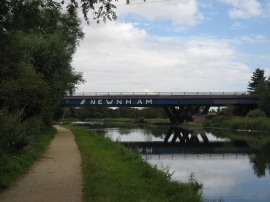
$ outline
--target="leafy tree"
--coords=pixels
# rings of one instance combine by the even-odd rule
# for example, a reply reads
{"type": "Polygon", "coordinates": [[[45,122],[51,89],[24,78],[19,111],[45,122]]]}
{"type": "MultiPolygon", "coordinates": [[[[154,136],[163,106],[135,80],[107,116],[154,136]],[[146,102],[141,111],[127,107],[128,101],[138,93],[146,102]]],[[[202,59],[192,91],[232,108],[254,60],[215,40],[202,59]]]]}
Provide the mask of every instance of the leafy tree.
{"type": "Polygon", "coordinates": [[[259,97],[259,107],[261,110],[265,112],[268,117],[270,116],[270,77],[269,75],[268,79],[260,83],[257,90],[257,94],[259,97]]]}
{"type": "Polygon", "coordinates": [[[8,15],[5,19],[2,14],[0,19],[2,24],[0,32],[2,48],[0,54],[1,59],[0,64],[0,83],[2,87],[0,90],[0,108],[7,107],[10,112],[24,108],[24,119],[33,116],[39,115],[45,125],[50,126],[58,102],[65,93],[74,91],[75,85],[82,81],[82,74],[74,71],[71,65],[72,57],[75,52],[78,42],[83,36],[83,32],[81,31],[80,22],[76,15],[72,15],[69,13],[64,13],[61,8],[60,4],[49,0],[37,1],[39,0],[26,0],[24,1],[7,1],[1,3],[1,8],[9,9],[8,15]]]}
{"type": "Polygon", "coordinates": [[[262,69],[257,68],[253,73],[252,78],[251,76],[251,80],[248,85],[248,92],[251,94],[255,94],[257,90],[258,85],[263,82],[265,81],[264,70],[262,69]]]}
{"type": "Polygon", "coordinates": [[[0,122],[0,147],[6,143],[1,140],[7,140],[14,134],[23,134],[25,140],[33,134],[37,134],[38,130],[44,127],[50,127],[56,110],[61,97],[68,92],[70,93],[74,91],[77,84],[83,81],[81,73],[75,71],[71,64],[72,59],[79,41],[83,38],[83,34],[77,12],[81,5],[81,8],[85,18],[89,22],[87,14],[92,12],[93,18],[97,21],[103,20],[103,21],[116,19],[116,15],[114,11],[115,7],[112,2],[115,0],[81,0],[79,5],[79,0],[63,0],[61,5],[57,0],[5,0],[0,2],[0,87],[0,115],[14,120],[9,131],[1,125],[5,123],[0,122]],[[18,111],[21,113],[18,119],[14,116],[18,111]],[[64,9],[62,4],[67,5],[67,9],[64,9]],[[38,125],[34,131],[33,125],[38,125]]]}
{"type": "MultiPolygon", "coordinates": [[[[38,135],[40,129],[51,126],[55,110],[62,96],[69,92],[74,91],[76,84],[82,82],[82,74],[74,71],[74,69],[71,65],[72,57],[75,52],[78,42],[83,36],[78,15],[62,11],[61,4],[50,0],[24,0],[20,1],[8,0],[0,2],[0,74],[0,114],[7,118],[7,121],[12,120],[12,127],[8,128],[4,127],[5,122],[0,122],[0,133],[1,147],[8,141],[14,143],[15,147],[21,149],[29,143],[28,139],[34,134],[38,135]],[[14,116],[19,111],[21,116],[14,116]]],[[[5,151],[15,149],[8,143],[10,146],[4,148],[5,151]]]]}
{"type": "MultiPolygon", "coordinates": [[[[67,9],[71,14],[76,13],[81,4],[81,8],[85,19],[89,24],[88,12],[92,12],[93,18],[95,20],[99,23],[101,19],[105,22],[108,20],[113,20],[117,19],[117,16],[115,11],[116,7],[113,3],[114,2],[119,2],[116,0],[80,0],[80,5],[78,0],[62,0],[62,4],[67,4],[67,9]]],[[[131,0],[126,0],[126,4],[130,4],[131,0]]],[[[141,0],[145,2],[147,1],[145,0],[141,0]]]]}

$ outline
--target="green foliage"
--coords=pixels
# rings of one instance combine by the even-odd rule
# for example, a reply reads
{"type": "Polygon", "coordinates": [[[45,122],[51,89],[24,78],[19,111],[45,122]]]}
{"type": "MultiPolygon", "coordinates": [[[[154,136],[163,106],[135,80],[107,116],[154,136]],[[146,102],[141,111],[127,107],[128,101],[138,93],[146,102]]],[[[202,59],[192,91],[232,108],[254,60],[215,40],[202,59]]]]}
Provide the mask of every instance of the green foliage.
{"type": "Polygon", "coordinates": [[[29,133],[28,128],[29,130],[27,123],[22,121],[23,110],[19,111],[11,113],[10,113],[5,109],[0,111],[0,126],[1,124],[0,131],[0,153],[15,152],[20,152],[30,143],[32,136],[33,135],[29,133]]]}
{"type": "Polygon", "coordinates": [[[189,177],[189,181],[188,179],[189,184],[192,188],[193,191],[197,193],[200,193],[202,191],[203,185],[203,184],[197,181],[195,177],[195,173],[191,173],[189,177]]]}
{"type": "Polygon", "coordinates": [[[50,128],[52,123],[55,111],[62,96],[69,92],[74,92],[75,85],[83,81],[81,73],[75,72],[71,65],[72,57],[75,52],[78,42],[83,36],[79,20],[76,13],[72,14],[64,11],[59,3],[49,0],[36,0],[14,1],[9,0],[0,2],[0,44],[1,48],[0,55],[0,107],[1,113],[5,115],[1,121],[1,149],[12,152],[21,150],[31,142],[32,136],[39,133],[46,127],[50,128]]]}
{"type": "Polygon", "coordinates": [[[170,181],[170,174],[157,169],[146,162],[136,153],[130,151],[119,144],[111,141],[111,140],[98,135],[91,131],[80,128],[70,127],[75,134],[78,145],[81,152],[83,161],[82,163],[84,178],[84,200],[87,201],[165,201],[195,201],[202,201],[200,190],[201,186],[197,182],[194,177],[187,183],[185,183],[170,181]]]}
{"type": "MultiPolygon", "coordinates": [[[[102,0],[104,1],[96,0],[80,0],[81,4],[82,10],[85,20],[89,23],[88,13],[90,10],[92,14],[93,12],[93,18],[99,23],[102,19],[104,23],[105,22],[108,20],[113,20],[117,19],[116,13],[115,13],[114,9],[116,9],[116,7],[112,2],[112,0],[102,0]]],[[[67,7],[67,9],[71,14],[76,13],[77,9],[79,8],[79,4],[78,1],[74,0],[62,0],[62,3],[68,2],[67,7]]],[[[114,0],[116,1],[118,0],[114,0]]]]}
{"type": "Polygon", "coordinates": [[[246,116],[246,115],[252,108],[249,106],[241,106],[229,105],[225,107],[217,111],[219,112],[215,113],[218,115],[223,115],[228,117],[233,116],[246,116]]]}
{"type": "Polygon", "coordinates": [[[247,117],[229,117],[221,116],[217,116],[209,120],[205,120],[203,123],[203,127],[225,128],[237,130],[245,130],[250,131],[248,130],[264,131],[269,132],[270,130],[270,119],[266,117],[257,117],[253,118],[247,117]]]}
{"type": "Polygon", "coordinates": [[[265,81],[264,70],[259,68],[257,68],[253,73],[253,74],[251,78],[251,80],[248,85],[248,92],[252,94],[255,94],[257,91],[257,87],[258,89],[259,84],[265,81]]]}
{"type": "Polygon", "coordinates": [[[40,156],[46,148],[47,146],[50,142],[57,130],[53,129],[49,129],[41,133],[36,134],[32,140],[30,145],[28,145],[27,149],[22,152],[18,153],[4,153],[0,151],[0,191],[6,188],[22,174],[27,172],[27,171],[32,164],[34,160],[35,160],[40,157],[40,156]]]}
{"type": "Polygon", "coordinates": [[[251,111],[247,114],[247,117],[254,118],[262,117],[266,117],[266,116],[265,112],[260,109],[255,109],[251,111]]]}
{"type": "Polygon", "coordinates": [[[270,77],[268,77],[268,80],[266,80],[263,82],[258,86],[257,94],[259,97],[259,108],[265,112],[268,117],[270,117],[270,77]]]}
{"type": "MultiPolygon", "coordinates": [[[[105,107],[101,108],[97,107],[98,108],[92,107],[81,107],[79,108],[74,108],[75,112],[76,111],[75,115],[78,119],[83,120],[87,118],[96,118],[96,119],[100,118],[104,119],[117,118],[127,118],[136,119],[136,120],[140,117],[142,117],[146,119],[163,118],[167,118],[167,117],[163,109],[158,107],[154,108],[127,108],[129,107],[122,108],[118,108],[114,109],[105,107]]],[[[72,116],[71,112],[69,116],[72,116]]],[[[67,118],[66,115],[65,118],[67,118]]]]}

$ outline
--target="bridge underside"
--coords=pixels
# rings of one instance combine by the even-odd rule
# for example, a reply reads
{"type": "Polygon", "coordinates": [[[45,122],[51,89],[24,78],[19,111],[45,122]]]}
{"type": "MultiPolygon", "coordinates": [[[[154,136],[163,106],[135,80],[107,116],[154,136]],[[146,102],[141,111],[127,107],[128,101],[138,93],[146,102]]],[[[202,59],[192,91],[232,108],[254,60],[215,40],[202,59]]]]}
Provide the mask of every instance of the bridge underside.
{"type": "Polygon", "coordinates": [[[164,106],[164,109],[169,119],[172,124],[178,124],[182,123],[186,121],[193,121],[193,118],[191,118],[195,115],[207,115],[210,108],[210,105],[203,105],[205,106],[199,105],[183,105],[179,106],[164,106]]]}

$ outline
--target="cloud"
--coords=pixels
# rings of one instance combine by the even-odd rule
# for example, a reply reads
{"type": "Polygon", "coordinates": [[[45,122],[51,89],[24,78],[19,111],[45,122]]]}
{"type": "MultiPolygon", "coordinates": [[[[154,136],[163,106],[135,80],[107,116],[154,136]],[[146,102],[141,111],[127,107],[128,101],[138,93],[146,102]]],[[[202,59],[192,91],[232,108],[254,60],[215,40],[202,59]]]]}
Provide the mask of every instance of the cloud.
{"type": "Polygon", "coordinates": [[[236,19],[249,19],[249,18],[261,16],[263,14],[263,10],[261,5],[258,1],[254,0],[221,0],[219,1],[225,4],[231,5],[232,7],[229,11],[228,13],[231,18],[236,19]]]}
{"type": "Polygon", "coordinates": [[[196,0],[173,0],[171,1],[147,1],[143,4],[133,4],[132,5],[133,1],[131,1],[131,5],[127,6],[118,6],[117,11],[119,15],[123,17],[132,14],[150,21],[155,21],[160,20],[165,21],[169,20],[175,24],[188,25],[194,25],[201,21],[204,17],[200,11],[199,12],[198,4],[196,0]]]}
{"type": "Polygon", "coordinates": [[[163,37],[151,35],[129,23],[120,23],[112,22],[107,24],[97,25],[92,25],[89,27],[85,27],[85,38],[78,49],[74,58],[73,64],[76,70],[84,72],[84,77],[87,82],[79,87],[78,91],[91,92],[110,91],[114,92],[125,91],[134,91],[141,92],[147,89],[150,91],[167,91],[171,92],[196,91],[234,91],[245,90],[247,82],[251,73],[247,65],[237,60],[237,53],[231,45],[230,41],[223,39],[218,39],[207,37],[163,37]]]}

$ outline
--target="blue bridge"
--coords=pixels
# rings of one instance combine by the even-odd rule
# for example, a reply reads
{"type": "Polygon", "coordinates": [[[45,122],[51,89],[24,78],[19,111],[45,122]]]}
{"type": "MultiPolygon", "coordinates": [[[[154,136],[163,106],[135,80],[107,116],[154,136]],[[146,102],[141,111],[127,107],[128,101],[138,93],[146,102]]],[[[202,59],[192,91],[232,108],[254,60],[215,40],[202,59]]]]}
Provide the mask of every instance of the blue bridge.
{"type": "Polygon", "coordinates": [[[192,120],[192,115],[206,115],[211,107],[229,106],[230,105],[240,106],[250,108],[256,107],[258,101],[257,97],[246,92],[149,92],[145,93],[131,92],[116,92],[104,93],[98,92],[100,93],[77,93],[73,95],[65,96],[62,100],[62,105],[66,106],[85,107],[158,107],[163,107],[172,124],[182,123],[183,122],[192,120]]]}

